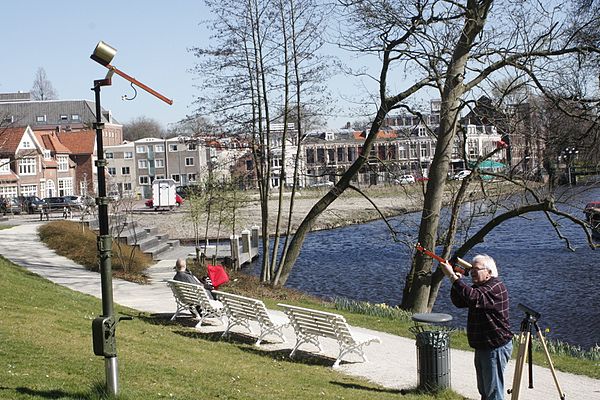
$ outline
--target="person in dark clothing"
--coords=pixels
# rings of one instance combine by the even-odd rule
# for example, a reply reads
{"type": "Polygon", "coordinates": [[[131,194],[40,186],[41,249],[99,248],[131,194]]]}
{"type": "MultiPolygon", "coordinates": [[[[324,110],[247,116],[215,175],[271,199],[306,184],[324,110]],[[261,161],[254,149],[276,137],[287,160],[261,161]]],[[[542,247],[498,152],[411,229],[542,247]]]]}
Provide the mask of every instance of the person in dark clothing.
{"type": "Polygon", "coordinates": [[[178,258],[176,262],[174,269],[177,271],[173,279],[179,281],[203,286],[206,291],[211,299],[215,299],[215,295],[211,292],[215,289],[209,277],[207,276],[202,277],[200,280],[193,275],[187,268],[186,260],[182,258],[178,258]]]}
{"type": "Polygon", "coordinates": [[[504,370],[511,356],[512,350],[512,333],[510,329],[509,314],[509,298],[507,288],[498,277],[497,267],[493,258],[487,255],[476,255],[472,262],[473,267],[470,271],[472,286],[467,285],[462,278],[461,274],[455,272],[449,263],[440,264],[442,270],[452,283],[450,295],[453,304],[459,308],[468,308],[467,333],[469,345],[475,349],[475,356],[474,360],[477,378],[477,386],[482,400],[504,400],[504,370]]]}

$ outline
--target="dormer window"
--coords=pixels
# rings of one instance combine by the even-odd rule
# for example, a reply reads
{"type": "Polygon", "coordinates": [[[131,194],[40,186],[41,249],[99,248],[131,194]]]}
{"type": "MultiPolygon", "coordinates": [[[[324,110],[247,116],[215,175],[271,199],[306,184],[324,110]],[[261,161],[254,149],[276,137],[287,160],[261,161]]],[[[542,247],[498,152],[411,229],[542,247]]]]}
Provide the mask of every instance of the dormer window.
{"type": "Polygon", "coordinates": [[[41,123],[46,122],[46,115],[39,115],[37,116],[36,117],[36,121],[37,123],[41,123]]]}
{"type": "Polygon", "coordinates": [[[68,121],[68,116],[66,115],[60,115],[60,120],[63,121],[68,121]]]}
{"type": "Polygon", "coordinates": [[[43,155],[44,159],[50,159],[51,157],[51,151],[49,150],[43,150],[43,155]]]}
{"type": "Polygon", "coordinates": [[[326,141],[330,141],[334,140],[335,136],[334,138],[334,133],[332,132],[326,132],[325,135],[325,139],[326,141]]]}

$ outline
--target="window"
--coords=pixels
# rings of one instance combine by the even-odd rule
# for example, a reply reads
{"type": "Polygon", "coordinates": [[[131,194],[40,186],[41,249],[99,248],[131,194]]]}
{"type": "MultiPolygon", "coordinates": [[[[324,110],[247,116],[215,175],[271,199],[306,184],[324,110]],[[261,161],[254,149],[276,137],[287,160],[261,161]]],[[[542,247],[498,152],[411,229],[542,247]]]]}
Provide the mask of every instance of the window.
{"type": "Polygon", "coordinates": [[[162,144],[156,144],[158,145],[154,145],[154,150],[156,153],[160,153],[164,152],[164,145],[162,144]]]}
{"type": "Polygon", "coordinates": [[[180,182],[180,175],[178,174],[172,174],[171,176],[171,180],[172,179],[176,182],[180,182]]]}
{"type": "Polygon", "coordinates": [[[141,169],[146,169],[147,167],[147,160],[141,159],[143,160],[138,160],[138,168],[141,169]]]}
{"type": "Polygon", "coordinates": [[[165,176],[163,175],[156,175],[155,179],[165,179],[165,176]]]}
{"type": "Polygon", "coordinates": [[[314,149],[307,149],[306,151],[306,155],[307,163],[310,164],[314,164],[315,162],[315,154],[314,149]]]}
{"type": "Polygon", "coordinates": [[[195,151],[197,147],[196,143],[188,143],[188,150],[191,151],[195,151]]]}
{"type": "Polygon", "coordinates": [[[195,182],[196,180],[196,174],[194,173],[189,173],[187,176],[188,182],[195,182]]]}
{"type": "Polygon", "coordinates": [[[21,196],[37,196],[37,187],[34,183],[34,185],[21,185],[21,196]]]}
{"type": "Polygon", "coordinates": [[[121,169],[122,171],[122,175],[130,175],[130,167],[122,167],[121,169]]]}
{"type": "Polygon", "coordinates": [[[46,122],[46,115],[40,115],[36,116],[36,122],[41,123],[46,122]]]}
{"type": "Polygon", "coordinates": [[[188,166],[193,166],[194,164],[194,158],[190,157],[186,157],[185,160],[185,165],[188,166]]]}
{"type": "Polygon", "coordinates": [[[133,153],[131,152],[124,152],[124,159],[132,159],[133,157],[133,153]]]}
{"type": "Polygon", "coordinates": [[[80,116],[77,114],[72,114],[71,116],[71,120],[75,121],[79,121],[80,120],[80,116]]]}
{"type": "Polygon", "coordinates": [[[107,169],[107,173],[112,176],[115,176],[116,174],[116,168],[114,167],[108,167],[107,169]]]}
{"type": "Polygon", "coordinates": [[[46,160],[51,158],[51,151],[49,150],[44,149],[43,152],[43,158],[46,159],[46,160]]]}
{"type": "Polygon", "coordinates": [[[147,149],[146,146],[137,146],[136,148],[136,152],[139,154],[143,153],[147,153],[147,149]]]}
{"type": "Polygon", "coordinates": [[[0,186],[0,197],[8,198],[17,197],[18,193],[18,189],[16,185],[14,186],[0,186]]]}
{"type": "Polygon", "coordinates": [[[417,158],[417,148],[416,143],[411,143],[410,146],[410,157],[413,158],[417,158]]]}
{"type": "Polygon", "coordinates": [[[123,190],[126,191],[131,191],[132,189],[132,183],[123,183],[123,190]]]}
{"type": "Polygon", "coordinates": [[[10,173],[10,159],[6,158],[7,159],[0,159],[0,174],[6,174],[10,173]]]}
{"type": "Polygon", "coordinates": [[[353,162],[356,158],[356,148],[354,147],[349,147],[348,150],[347,155],[348,153],[348,162],[353,162]]]}
{"type": "Polygon", "coordinates": [[[58,180],[58,195],[60,196],[73,195],[73,179],[71,178],[61,178],[59,179],[58,180]]]}
{"type": "Polygon", "coordinates": [[[19,174],[22,175],[35,175],[36,173],[36,159],[32,157],[25,157],[20,160],[19,161],[19,174]]]}
{"type": "Polygon", "coordinates": [[[61,121],[68,121],[68,116],[66,115],[61,114],[59,118],[60,118],[61,121]]]}
{"type": "Polygon", "coordinates": [[[106,152],[105,154],[105,158],[108,159],[114,159],[114,155],[113,152],[106,152]]]}
{"type": "Polygon", "coordinates": [[[169,144],[169,151],[172,152],[178,151],[178,145],[176,144],[169,144]]]}
{"type": "Polygon", "coordinates": [[[164,166],[164,159],[156,159],[155,162],[155,167],[159,168],[163,168],[164,166]]]}
{"type": "Polygon", "coordinates": [[[149,185],[149,177],[147,176],[139,176],[139,184],[142,185],[149,185]]]}
{"type": "Polygon", "coordinates": [[[3,122],[6,123],[10,124],[14,122],[14,116],[10,115],[12,116],[8,116],[3,118],[3,122]]]}
{"type": "Polygon", "coordinates": [[[59,171],[68,171],[68,156],[57,156],[58,170],[59,171]]]}
{"type": "Polygon", "coordinates": [[[24,139],[22,143],[22,148],[28,149],[33,148],[32,142],[28,139],[24,139]]]}

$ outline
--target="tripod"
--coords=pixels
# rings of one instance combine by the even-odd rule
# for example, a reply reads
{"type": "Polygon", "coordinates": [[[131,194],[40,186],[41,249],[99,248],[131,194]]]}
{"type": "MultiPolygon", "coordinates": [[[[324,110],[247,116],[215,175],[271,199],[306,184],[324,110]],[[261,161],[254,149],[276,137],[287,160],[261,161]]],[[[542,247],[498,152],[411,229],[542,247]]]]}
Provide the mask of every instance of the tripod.
{"type": "Polygon", "coordinates": [[[556,373],[547,348],[545,340],[537,322],[541,315],[533,310],[519,304],[519,308],[525,309],[526,317],[521,321],[520,332],[518,339],[519,344],[512,389],[509,389],[508,392],[511,396],[511,400],[518,400],[519,396],[526,352],[528,357],[529,375],[529,388],[533,388],[532,346],[532,330],[535,329],[542,344],[543,350],[561,400],[565,400],[565,395],[560,386],[557,378],[556,373]]]}

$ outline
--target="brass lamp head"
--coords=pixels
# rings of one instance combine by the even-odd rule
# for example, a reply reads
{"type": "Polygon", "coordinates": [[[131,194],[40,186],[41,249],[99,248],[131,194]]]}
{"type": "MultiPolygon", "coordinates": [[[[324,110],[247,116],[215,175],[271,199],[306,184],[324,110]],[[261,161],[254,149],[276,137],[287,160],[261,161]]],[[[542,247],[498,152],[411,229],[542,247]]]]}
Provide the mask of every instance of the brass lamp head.
{"type": "Polygon", "coordinates": [[[92,54],[90,58],[104,66],[108,66],[116,54],[117,50],[104,42],[100,41],[97,45],[92,54]]]}

